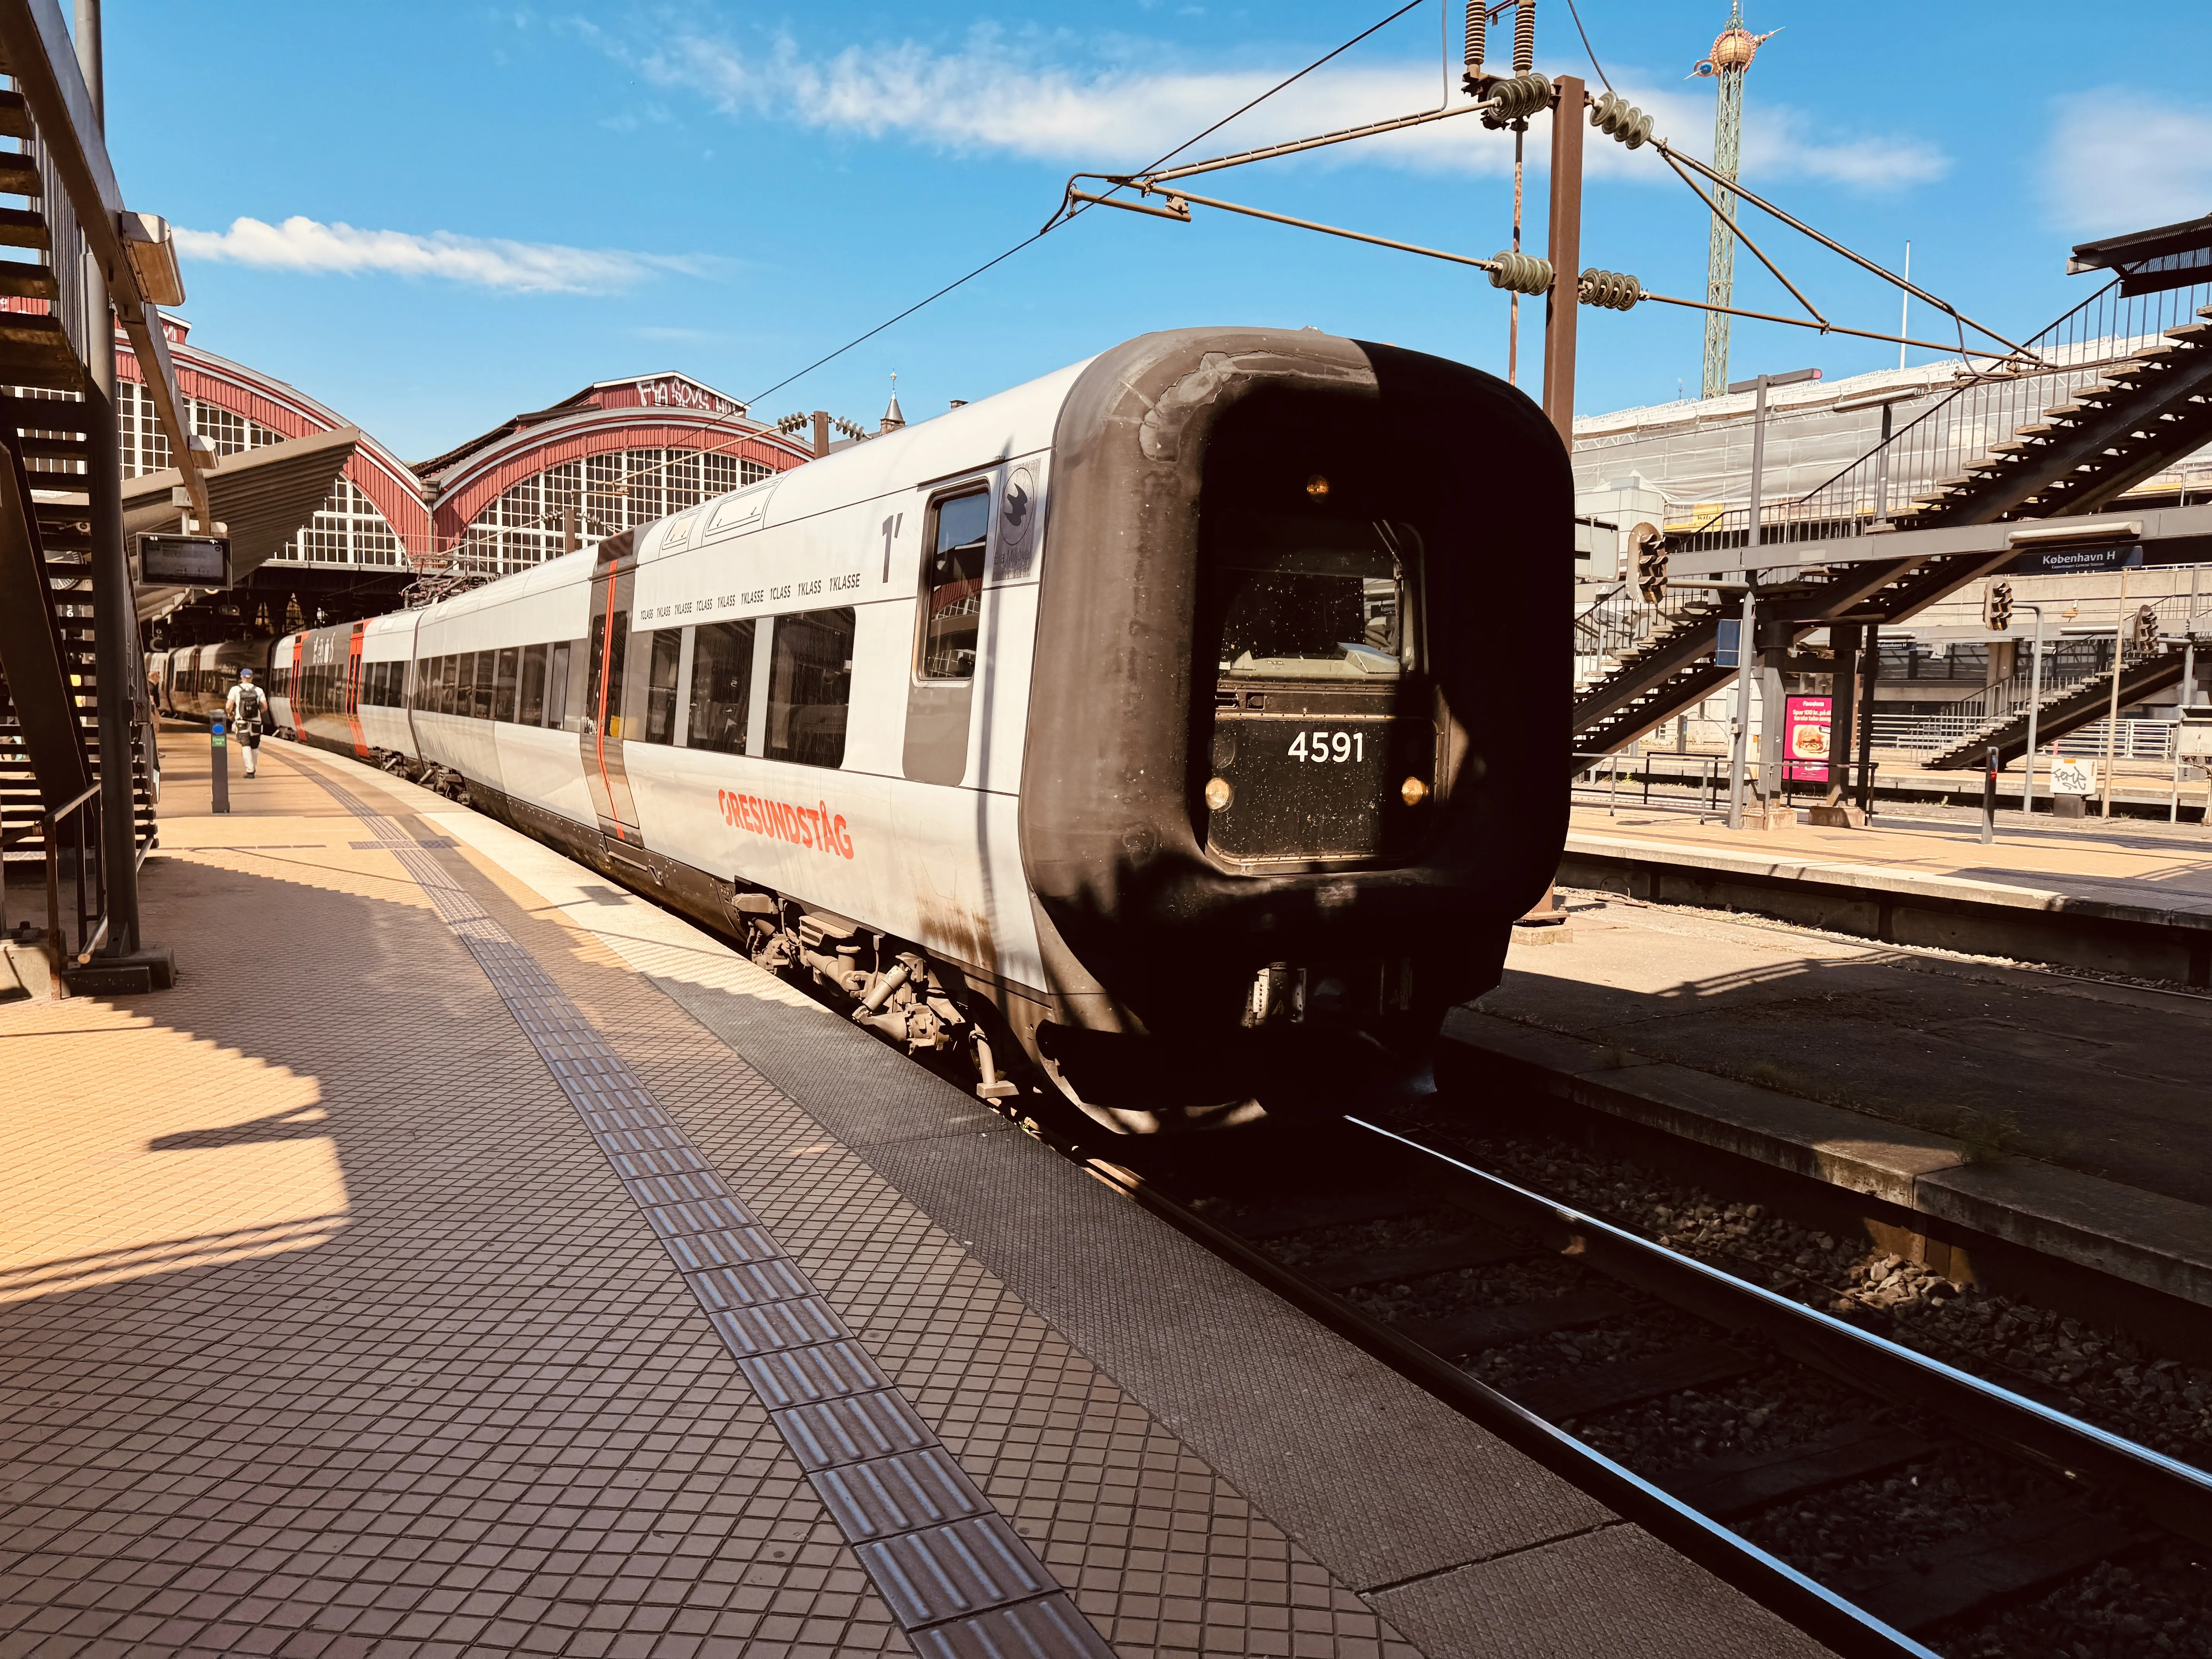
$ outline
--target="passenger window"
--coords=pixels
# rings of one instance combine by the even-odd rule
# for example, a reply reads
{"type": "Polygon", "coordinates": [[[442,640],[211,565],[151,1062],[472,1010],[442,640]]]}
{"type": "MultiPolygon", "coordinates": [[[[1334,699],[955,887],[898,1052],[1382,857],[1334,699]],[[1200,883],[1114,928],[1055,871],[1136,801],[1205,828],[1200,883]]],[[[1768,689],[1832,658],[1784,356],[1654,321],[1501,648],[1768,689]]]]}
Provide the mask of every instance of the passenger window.
{"type": "Polygon", "coordinates": [[[648,672],[643,741],[668,744],[673,740],[682,630],[668,627],[653,632],[648,672]]]}
{"type": "Polygon", "coordinates": [[[519,647],[506,647],[497,653],[492,719],[512,723],[516,716],[517,682],[520,653],[519,647]]]}
{"type": "Polygon", "coordinates": [[[842,765],[850,690],[855,611],[849,606],[775,618],[772,637],[768,716],[768,757],[801,764],[834,768],[842,765]]]}
{"type": "Polygon", "coordinates": [[[966,680],[974,676],[989,519],[990,494],[987,489],[940,501],[933,508],[931,534],[923,571],[920,673],[926,679],[966,680]]]}
{"type": "Polygon", "coordinates": [[[479,653],[464,653],[457,655],[458,679],[455,713],[465,718],[473,718],[476,714],[477,676],[479,653]]]}
{"type": "Polygon", "coordinates": [[[550,652],[548,677],[546,724],[562,729],[572,729],[568,720],[569,678],[573,647],[569,641],[554,642],[550,652]]]}
{"type": "Polygon", "coordinates": [[[745,753],[757,623],[751,619],[703,625],[696,629],[686,746],[728,754],[745,753]]]}
{"type": "Polygon", "coordinates": [[[534,726],[544,725],[547,658],[547,646],[542,642],[524,647],[521,659],[517,719],[521,725],[534,726]]]}

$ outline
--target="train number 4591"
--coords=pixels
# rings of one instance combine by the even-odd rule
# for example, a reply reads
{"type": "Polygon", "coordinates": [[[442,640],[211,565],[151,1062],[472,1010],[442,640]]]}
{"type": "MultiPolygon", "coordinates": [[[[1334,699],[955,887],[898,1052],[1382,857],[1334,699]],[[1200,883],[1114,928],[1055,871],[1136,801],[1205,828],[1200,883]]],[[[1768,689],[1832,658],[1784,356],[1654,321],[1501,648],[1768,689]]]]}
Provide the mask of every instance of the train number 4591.
{"type": "Polygon", "coordinates": [[[1287,751],[1290,757],[1304,761],[1337,763],[1364,760],[1364,732],[1317,731],[1300,731],[1293,738],[1287,751]]]}

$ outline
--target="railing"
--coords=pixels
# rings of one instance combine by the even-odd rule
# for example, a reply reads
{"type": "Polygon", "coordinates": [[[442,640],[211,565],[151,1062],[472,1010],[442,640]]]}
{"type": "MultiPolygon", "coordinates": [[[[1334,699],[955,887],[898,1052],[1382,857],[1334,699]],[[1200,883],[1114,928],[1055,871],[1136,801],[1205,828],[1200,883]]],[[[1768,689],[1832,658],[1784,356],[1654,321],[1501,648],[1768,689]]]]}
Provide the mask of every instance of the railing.
{"type": "MultiPolygon", "coordinates": [[[[1576,751],[1574,758],[1583,764],[1572,781],[1571,797],[1577,805],[1605,807],[1610,817],[1626,806],[1638,811],[1694,812],[1701,819],[1726,817],[1730,756],[1639,750],[1632,747],[1609,753],[1576,751]]],[[[1778,763],[1777,799],[1794,802],[1802,795],[1826,801],[1835,781],[1843,783],[1844,800],[1872,802],[1872,790],[1863,786],[1878,773],[1879,763],[1869,763],[1859,781],[1860,763],[1837,760],[1819,767],[1802,762],[1778,763]],[[1818,769],[1828,775],[1820,778],[1801,775],[1818,769]]],[[[1755,754],[1747,758],[1745,799],[1749,802],[1761,767],[1755,754]]]]}
{"type": "MultiPolygon", "coordinates": [[[[1876,714],[1874,720],[1875,746],[1896,751],[1937,753],[1952,748],[1985,727],[1988,722],[1950,715],[1923,716],[1876,714]]],[[[2162,763],[2172,761],[2176,721],[2154,719],[2122,719],[2116,723],[2113,753],[2116,759],[2162,763]]],[[[2039,753],[2102,757],[2107,720],[2099,720],[2050,743],[2039,744],[2039,753]]]]}
{"type": "Polygon", "coordinates": [[[1664,627],[1713,607],[1695,588],[1668,588],[1658,605],[1647,604],[1631,586],[1623,582],[1602,594],[1574,617],[1574,654],[1579,659],[1595,659],[1601,675],[1615,661],[1638,649],[1664,627]]]}
{"type": "MultiPolygon", "coordinates": [[[[1986,461],[1994,443],[2004,441],[2098,382],[2100,374],[2150,345],[2163,344],[2166,330],[2199,319],[2197,309],[2212,301],[2212,281],[2157,293],[2123,296],[2118,278],[2027,343],[2028,356],[2014,356],[1974,374],[1951,395],[1850,466],[1801,497],[1761,504],[1765,545],[1856,536],[1886,527],[1897,510],[1986,461]]],[[[1727,510],[1676,543],[1683,551],[1703,551],[1745,547],[1751,540],[1748,504],[1727,510]]]]}
{"type": "Polygon", "coordinates": [[[106,871],[102,858],[100,787],[97,781],[71,800],[40,817],[44,848],[47,905],[46,945],[58,978],[70,966],[86,963],[108,933],[106,871]],[[62,837],[65,820],[74,828],[73,856],[70,861],[73,882],[77,949],[70,951],[64,928],[62,837]]]}

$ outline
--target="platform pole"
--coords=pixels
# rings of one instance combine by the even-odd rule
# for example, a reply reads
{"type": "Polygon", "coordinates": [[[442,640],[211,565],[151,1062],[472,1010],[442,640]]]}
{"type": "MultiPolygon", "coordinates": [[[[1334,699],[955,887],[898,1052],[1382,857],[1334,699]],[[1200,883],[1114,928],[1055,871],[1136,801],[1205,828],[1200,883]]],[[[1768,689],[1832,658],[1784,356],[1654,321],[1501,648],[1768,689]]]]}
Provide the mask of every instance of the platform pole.
{"type": "Polygon", "coordinates": [[[1838,806],[1849,805],[1850,763],[1855,748],[1858,659],[1862,626],[1856,623],[1831,623],[1831,648],[1835,668],[1831,681],[1830,781],[1824,804],[1838,806]]]}
{"type": "MultiPolygon", "coordinates": [[[[1744,596],[1739,628],[1737,676],[1735,715],[1732,725],[1728,826],[1732,831],[1743,829],[1743,787],[1748,737],[1751,651],[1755,626],[1755,592],[1747,586],[1744,596]]],[[[1747,579],[1754,573],[1747,572],[1747,579]]]]}
{"type": "Polygon", "coordinates": [[[1859,803],[1862,812],[1871,817],[1873,811],[1873,757],[1876,687],[1880,674],[1880,623],[1869,623],[1865,628],[1863,647],[1863,700],[1859,726],[1859,803]]]}
{"type": "Polygon", "coordinates": [[[2021,607],[2032,612],[2034,617],[2031,646],[2029,704],[2027,714],[2022,809],[2024,814],[2033,814],[2036,775],[2038,727],[2040,698],[2043,625],[2042,606],[2035,604],[2024,604],[2021,607]]]}
{"type": "Polygon", "coordinates": [[[231,812],[228,773],[227,724],[224,719],[218,717],[210,723],[211,790],[211,812],[219,816],[231,812]]]}

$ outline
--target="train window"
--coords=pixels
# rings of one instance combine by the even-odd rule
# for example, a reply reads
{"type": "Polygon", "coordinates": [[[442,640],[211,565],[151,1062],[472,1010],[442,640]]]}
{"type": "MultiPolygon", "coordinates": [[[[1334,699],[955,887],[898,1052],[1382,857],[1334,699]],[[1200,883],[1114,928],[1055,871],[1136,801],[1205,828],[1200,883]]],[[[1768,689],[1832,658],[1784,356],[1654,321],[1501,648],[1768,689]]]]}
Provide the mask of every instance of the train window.
{"type": "Polygon", "coordinates": [[[456,679],[453,712],[459,716],[465,718],[473,717],[477,653],[462,653],[456,655],[456,679]]]}
{"type": "Polygon", "coordinates": [[[757,623],[751,619],[702,625],[696,629],[686,746],[728,754],[745,752],[757,623]]]}
{"type": "Polygon", "coordinates": [[[465,712],[459,700],[459,681],[461,658],[453,653],[447,653],[441,658],[441,673],[439,706],[441,712],[449,714],[457,714],[465,712]]]}
{"type": "Polygon", "coordinates": [[[840,767],[844,755],[854,632],[854,610],[843,607],[775,618],[773,629],[768,714],[768,757],[813,766],[840,767]]]}
{"type": "Polygon", "coordinates": [[[546,722],[550,726],[567,730],[576,730],[569,714],[568,686],[574,648],[572,641],[560,641],[553,643],[550,655],[546,704],[546,722]]]}
{"type": "Polygon", "coordinates": [[[506,647],[497,653],[492,719],[509,722],[514,722],[516,713],[518,670],[520,653],[518,647],[506,647]]]}
{"type": "Polygon", "coordinates": [[[547,646],[542,642],[523,647],[520,674],[519,700],[516,717],[520,724],[534,726],[543,725],[544,717],[547,646]]]}
{"type": "Polygon", "coordinates": [[[1225,676],[1364,680],[1398,678],[1405,668],[1401,627],[1402,575],[1392,554],[1379,546],[1305,546],[1272,550],[1254,546],[1218,555],[1213,568],[1220,611],[1219,672],[1225,676]]]}
{"type": "Polygon", "coordinates": [[[471,718],[482,720],[490,717],[497,653],[491,651],[478,651],[464,659],[470,663],[470,700],[467,712],[471,718]]]}
{"type": "Polygon", "coordinates": [[[966,680],[974,676],[989,519],[990,494],[985,489],[940,500],[932,508],[932,530],[924,566],[919,671],[923,678],[966,680]]]}
{"type": "Polygon", "coordinates": [[[673,742],[682,630],[668,627],[653,632],[648,672],[643,741],[659,743],[673,742]]]}

